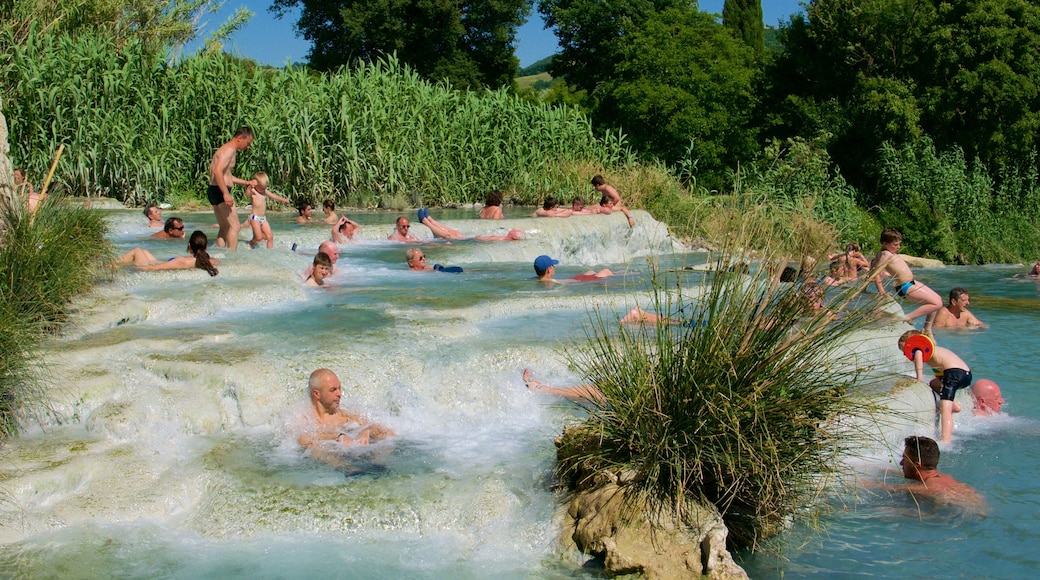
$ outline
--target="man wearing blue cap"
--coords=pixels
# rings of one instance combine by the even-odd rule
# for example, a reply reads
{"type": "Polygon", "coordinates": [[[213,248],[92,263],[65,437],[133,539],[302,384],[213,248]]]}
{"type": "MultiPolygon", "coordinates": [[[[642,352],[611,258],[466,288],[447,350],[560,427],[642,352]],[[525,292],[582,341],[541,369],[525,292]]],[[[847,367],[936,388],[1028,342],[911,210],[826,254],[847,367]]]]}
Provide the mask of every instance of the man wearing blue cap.
{"type": "MultiPolygon", "coordinates": [[[[555,265],[560,262],[547,255],[541,255],[536,258],[534,262],[534,267],[538,281],[551,284],[561,282],[553,279],[555,269],[555,265]]],[[[571,280],[582,281],[593,281],[612,276],[613,272],[608,269],[603,269],[597,272],[590,270],[582,274],[574,276],[571,280]]]]}

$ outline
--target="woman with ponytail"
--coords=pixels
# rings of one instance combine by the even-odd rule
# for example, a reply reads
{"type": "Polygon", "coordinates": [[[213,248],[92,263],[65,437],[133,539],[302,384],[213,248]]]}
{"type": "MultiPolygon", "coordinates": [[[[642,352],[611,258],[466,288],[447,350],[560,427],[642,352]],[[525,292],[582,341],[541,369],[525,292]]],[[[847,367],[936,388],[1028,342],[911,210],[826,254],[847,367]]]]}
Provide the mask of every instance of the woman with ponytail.
{"type": "Polygon", "coordinates": [[[116,263],[132,265],[139,269],[148,271],[159,270],[184,269],[197,268],[205,270],[212,276],[216,276],[219,270],[214,266],[215,262],[207,253],[208,239],[204,232],[197,230],[191,234],[187,248],[189,255],[172,258],[166,261],[159,261],[148,250],[141,248],[135,248],[118,259],[116,263]]]}

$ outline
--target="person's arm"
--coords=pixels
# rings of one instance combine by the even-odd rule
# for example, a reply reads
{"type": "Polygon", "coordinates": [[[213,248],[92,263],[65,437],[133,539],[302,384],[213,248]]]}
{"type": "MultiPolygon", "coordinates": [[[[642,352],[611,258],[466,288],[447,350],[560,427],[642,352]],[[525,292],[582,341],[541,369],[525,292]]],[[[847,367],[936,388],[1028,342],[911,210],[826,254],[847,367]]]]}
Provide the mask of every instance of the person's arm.
{"type": "Polygon", "coordinates": [[[988,325],[984,323],[972,314],[970,312],[966,312],[969,318],[967,322],[970,325],[981,327],[988,327],[988,325]]]}
{"type": "Polygon", "coordinates": [[[331,240],[337,244],[346,243],[350,241],[338,231],[343,222],[342,220],[332,225],[331,232],[331,240]]]}
{"type": "Polygon", "coordinates": [[[626,207],[622,205],[623,206],[616,206],[617,210],[622,212],[626,217],[630,228],[634,227],[635,221],[633,217],[629,211],[626,207]]]}
{"type": "Polygon", "coordinates": [[[923,352],[919,349],[914,351],[914,358],[913,360],[915,368],[916,378],[918,382],[923,382],[923,352]]]}
{"type": "Polygon", "coordinates": [[[285,204],[292,204],[288,199],[281,196],[269,190],[265,191],[266,196],[279,202],[285,204]]]}

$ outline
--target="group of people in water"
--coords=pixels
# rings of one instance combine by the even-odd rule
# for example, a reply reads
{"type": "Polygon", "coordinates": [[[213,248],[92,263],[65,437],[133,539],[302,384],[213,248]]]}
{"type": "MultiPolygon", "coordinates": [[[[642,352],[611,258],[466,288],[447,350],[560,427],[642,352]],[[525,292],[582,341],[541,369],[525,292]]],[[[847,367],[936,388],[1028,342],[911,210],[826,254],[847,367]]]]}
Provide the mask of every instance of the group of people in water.
{"type": "MultiPolygon", "coordinates": [[[[946,305],[935,291],[916,279],[900,252],[902,237],[898,231],[886,228],[880,236],[881,250],[869,261],[855,242],[847,245],[843,253],[832,255],[829,272],[821,281],[823,285],[837,286],[849,283],[866,271],[878,272],[874,280],[879,295],[887,295],[889,286],[897,295],[918,304],[903,319],[912,325],[917,318],[925,317],[923,331],[909,330],[900,337],[898,346],[914,364],[917,379],[923,382],[923,364],[932,368],[936,376],[929,383],[938,398],[941,442],[950,443],[953,429],[953,414],[961,409],[954,399],[956,392],[972,385],[971,370],[966,362],[950,350],[934,344],[933,328],[970,328],[986,326],[968,310],[969,294],[962,288],[953,288],[946,305]],[[891,277],[890,285],[882,276],[891,277]]],[[[243,126],[213,156],[207,195],[217,219],[217,244],[235,251],[240,230],[248,223],[253,234],[248,246],[273,248],[274,235],[266,216],[267,199],[288,204],[289,200],[270,191],[267,175],[257,171],[249,181],[232,175],[237,153],[249,147],[253,139],[252,130],[243,126]],[[230,187],[242,185],[251,199],[251,214],[240,225],[230,187]]],[[[340,389],[338,377],[329,369],[318,369],[311,375],[307,390],[314,419],[297,440],[317,458],[336,463],[329,447],[362,445],[392,437],[394,431],[339,409],[340,389]]],[[[911,491],[938,496],[949,494],[971,496],[974,490],[937,471],[938,443],[927,437],[907,437],[901,463],[905,477],[914,481],[911,491]]],[[[324,223],[331,226],[330,239],[320,245],[311,265],[304,271],[305,285],[320,286],[337,273],[338,245],[354,240],[361,225],[336,213],[333,201],[323,203],[324,223]]],[[[206,233],[196,229],[189,238],[188,255],[160,261],[145,249],[135,248],[118,260],[145,270],[200,268],[216,276],[215,261],[208,256],[206,233]]],[[[615,189],[597,175],[591,184],[602,197],[598,204],[588,207],[581,198],[574,199],[570,209],[561,209],[557,200],[549,196],[533,216],[562,218],[577,215],[624,213],[631,228],[636,223],[615,189]]],[[[529,389],[578,400],[603,401],[603,394],[595,386],[551,387],[534,380],[531,371],[524,369],[522,378],[529,389]]],[[[972,386],[973,412],[979,415],[998,414],[1004,401],[997,384],[984,379],[972,386]]],[[[184,222],[178,218],[163,219],[159,208],[151,204],[143,210],[150,226],[163,229],[154,238],[184,239],[184,222]]],[[[468,239],[464,234],[433,219],[426,208],[419,208],[417,218],[437,238],[451,240],[468,239]]],[[[416,245],[404,253],[409,270],[461,272],[461,268],[427,264],[422,249],[416,245]]],[[[533,262],[537,280],[547,284],[560,283],[553,277],[559,261],[543,254],[533,262]]],[[[413,244],[422,241],[412,233],[409,218],[398,216],[387,240],[413,244]]],[[[479,216],[484,219],[502,219],[502,192],[490,191],[479,216]]],[[[621,321],[632,323],[657,323],[668,319],[637,309],[621,321]]],[[[596,281],[614,275],[609,269],[591,270],[573,277],[575,281],[596,281]]],[[[522,239],[523,231],[514,229],[503,235],[472,237],[479,241],[512,241],[522,239]]],[[[304,202],[297,206],[299,224],[312,223],[313,204],[304,202]]],[[[1036,264],[1031,275],[1040,275],[1040,262],[1036,264]]],[[[822,304],[822,288],[817,301],[822,304]]]]}

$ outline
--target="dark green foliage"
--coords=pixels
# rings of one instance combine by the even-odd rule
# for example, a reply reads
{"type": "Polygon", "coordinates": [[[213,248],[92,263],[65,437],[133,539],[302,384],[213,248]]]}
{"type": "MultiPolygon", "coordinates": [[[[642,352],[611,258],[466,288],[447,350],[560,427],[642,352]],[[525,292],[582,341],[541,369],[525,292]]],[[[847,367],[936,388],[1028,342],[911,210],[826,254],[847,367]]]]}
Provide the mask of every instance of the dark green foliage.
{"type": "Polygon", "coordinates": [[[1040,233],[1030,217],[1040,213],[1040,192],[1037,188],[1038,176],[1034,164],[1030,174],[1007,170],[997,184],[979,163],[969,166],[960,150],[938,153],[926,139],[920,148],[906,146],[900,149],[887,145],[882,148],[879,166],[879,194],[890,201],[880,211],[880,218],[885,226],[900,229],[904,236],[903,246],[907,252],[957,263],[1007,262],[1032,258],[1040,249],[1040,233]]]}
{"type": "Polygon", "coordinates": [[[722,14],[724,26],[730,29],[757,55],[761,55],[765,49],[763,14],[761,0],[725,0],[722,14]]]}
{"type": "Polygon", "coordinates": [[[877,238],[879,232],[864,211],[856,205],[856,191],[849,186],[831,162],[825,149],[801,139],[793,139],[784,143],[774,142],[769,145],[760,159],[741,174],[736,191],[751,203],[772,206],[790,211],[804,211],[816,219],[829,224],[837,230],[841,239],[863,241],[877,238]]]}
{"type": "Polygon", "coordinates": [[[806,16],[796,15],[782,36],[785,51],[771,66],[771,97],[766,100],[768,109],[779,113],[774,134],[814,136],[819,130],[835,136],[829,152],[853,182],[869,189],[872,164],[882,143],[889,142],[898,149],[928,134],[940,150],[959,147],[968,159],[978,158],[992,170],[1026,161],[1037,149],[1040,120],[1040,6],[1026,0],[967,0],[955,3],[915,0],[816,0],[807,6],[806,16]]]}
{"type": "Polygon", "coordinates": [[[699,184],[710,189],[720,189],[728,183],[727,173],[742,160],[751,158],[756,150],[753,133],[748,127],[755,101],[752,89],[754,53],[707,13],[670,8],[651,17],[627,38],[616,66],[616,77],[601,84],[595,95],[600,103],[592,116],[601,122],[620,125],[638,150],[673,165],[689,159],[697,163],[699,184]]]}
{"type": "Polygon", "coordinates": [[[103,216],[96,212],[62,205],[61,200],[52,196],[38,210],[34,216],[24,210],[24,199],[12,204],[0,199],[0,354],[0,434],[0,438],[16,433],[18,415],[35,411],[46,402],[40,390],[44,381],[35,354],[40,341],[49,333],[55,332],[67,318],[70,299],[90,289],[104,270],[103,266],[111,259],[109,245],[105,237],[107,226],[103,216]]]}
{"type": "Polygon", "coordinates": [[[690,3],[676,0],[539,0],[538,10],[545,18],[546,26],[554,28],[560,47],[560,52],[555,55],[549,70],[554,77],[565,77],[572,89],[586,91],[591,95],[600,82],[613,78],[616,67],[630,35],[639,30],[648,19],[671,7],[690,9],[690,3]]]}
{"type": "Polygon", "coordinates": [[[513,53],[516,31],[531,9],[527,0],[468,0],[464,2],[432,2],[424,0],[274,0],[273,9],[282,14],[295,7],[301,8],[301,15],[296,27],[312,45],[309,55],[310,66],[327,72],[357,62],[372,63],[393,53],[422,76],[433,81],[446,81],[456,88],[504,87],[509,85],[516,75],[518,63],[513,53]]]}
{"type": "Polygon", "coordinates": [[[2,70],[13,157],[32,174],[43,174],[59,142],[67,145],[55,178],[77,194],[105,194],[133,204],[176,196],[202,201],[212,152],[240,125],[251,125],[258,138],[240,157],[236,171],[243,176],[261,169],[269,174],[274,188],[293,197],[335,198],[344,203],[365,207],[415,203],[419,191],[426,204],[474,202],[490,189],[509,189],[514,200],[533,203],[549,191],[572,189],[587,184],[587,176],[569,175],[555,169],[561,164],[594,160],[609,166],[630,160],[623,138],[617,132],[598,139],[585,116],[569,108],[554,109],[524,102],[505,91],[462,93],[425,81],[393,59],[327,76],[304,69],[268,69],[221,54],[201,54],[172,65],[132,42],[119,49],[105,38],[35,37],[12,53],[2,70]]]}
{"type": "Polygon", "coordinates": [[[718,273],[697,288],[685,288],[678,280],[654,280],[656,311],[690,323],[679,326],[660,324],[617,330],[617,320],[595,319],[588,331],[588,346],[573,358],[587,384],[594,384],[606,398],[594,405],[581,429],[592,436],[582,454],[559,465],[562,476],[602,469],[624,475],[628,485],[646,505],[667,512],[699,499],[719,508],[735,546],[750,546],[781,529],[791,517],[811,517],[817,506],[812,500],[830,484],[843,456],[864,442],[850,426],[849,418],[869,416],[872,404],[849,395],[860,370],[841,345],[848,343],[851,333],[867,324],[864,317],[853,314],[834,319],[859,288],[844,293],[825,310],[813,311],[803,287],[778,282],[775,274],[759,268],[747,276],[730,271],[729,264],[748,260],[748,256],[724,251],[717,263],[718,273]]]}

